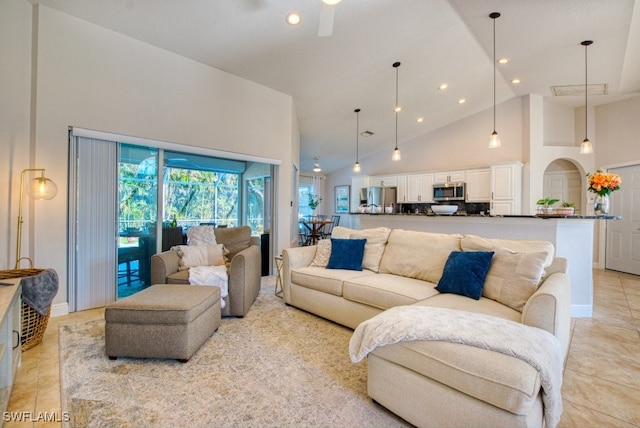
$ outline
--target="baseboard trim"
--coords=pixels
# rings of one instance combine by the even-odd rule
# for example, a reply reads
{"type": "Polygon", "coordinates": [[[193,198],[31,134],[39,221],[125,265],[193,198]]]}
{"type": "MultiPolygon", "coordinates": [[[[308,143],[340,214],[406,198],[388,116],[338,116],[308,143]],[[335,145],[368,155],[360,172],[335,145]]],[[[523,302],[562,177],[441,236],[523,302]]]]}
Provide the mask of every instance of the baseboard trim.
{"type": "Polygon", "coordinates": [[[69,314],[69,308],[68,303],[64,302],[66,303],[60,303],[52,305],[50,317],[55,317],[67,315],[69,314]]]}
{"type": "Polygon", "coordinates": [[[576,318],[591,318],[593,313],[593,305],[571,305],[571,317],[576,318]]]}

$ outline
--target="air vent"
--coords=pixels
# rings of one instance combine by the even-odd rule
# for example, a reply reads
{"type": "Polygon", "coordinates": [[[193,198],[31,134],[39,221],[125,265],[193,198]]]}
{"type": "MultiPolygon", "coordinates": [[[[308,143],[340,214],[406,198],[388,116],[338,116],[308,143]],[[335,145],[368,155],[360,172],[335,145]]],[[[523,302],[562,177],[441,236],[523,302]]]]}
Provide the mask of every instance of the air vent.
{"type": "MultiPolygon", "coordinates": [[[[554,96],[584,96],[585,92],[585,84],[578,84],[576,85],[562,85],[552,86],[551,91],[554,96]]],[[[608,84],[588,84],[587,87],[588,95],[608,95],[608,84]]]]}
{"type": "Polygon", "coordinates": [[[367,130],[360,133],[360,135],[364,137],[369,137],[375,134],[371,131],[367,130]]]}

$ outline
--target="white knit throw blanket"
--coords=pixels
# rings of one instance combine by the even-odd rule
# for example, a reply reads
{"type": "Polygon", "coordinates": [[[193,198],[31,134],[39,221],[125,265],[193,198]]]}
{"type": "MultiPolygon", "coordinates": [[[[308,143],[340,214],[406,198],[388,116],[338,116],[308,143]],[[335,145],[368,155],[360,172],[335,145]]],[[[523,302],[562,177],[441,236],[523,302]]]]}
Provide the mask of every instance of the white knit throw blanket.
{"type": "Polygon", "coordinates": [[[443,341],[462,344],[490,350],[517,358],[531,365],[540,372],[545,423],[548,428],[555,428],[563,411],[561,394],[563,359],[560,345],[556,337],[544,330],[492,316],[450,309],[418,306],[401,306],[389,309],[362,323],[356,328],[350,341],[349,349],[352,362],[359,362],[377,347],[404,341],[443,341]]]}

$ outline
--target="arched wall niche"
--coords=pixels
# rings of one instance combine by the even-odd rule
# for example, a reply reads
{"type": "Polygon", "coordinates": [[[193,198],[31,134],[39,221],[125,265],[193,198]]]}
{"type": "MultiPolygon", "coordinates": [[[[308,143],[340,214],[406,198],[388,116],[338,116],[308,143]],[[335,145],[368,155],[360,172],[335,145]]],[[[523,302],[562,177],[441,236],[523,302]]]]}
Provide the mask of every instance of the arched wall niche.
{"type": "Polygon", "coordinates": [[[560,201],[555,207],[559,207],[562,202],[574,202],[577,214],[586,215],[586,198],[585,191],[587,183],[586,178],[586,172],[581,164],[573,159],[567,158],[557,158],[548,163],[545,169],[542,179],[543,197],[552,197],[560,201]]]}

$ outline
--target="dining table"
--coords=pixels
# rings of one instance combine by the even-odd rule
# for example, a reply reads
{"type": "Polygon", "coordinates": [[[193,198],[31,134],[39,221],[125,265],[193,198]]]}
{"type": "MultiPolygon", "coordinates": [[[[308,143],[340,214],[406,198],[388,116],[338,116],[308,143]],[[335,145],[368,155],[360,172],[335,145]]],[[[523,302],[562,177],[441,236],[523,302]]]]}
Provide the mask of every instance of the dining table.
{"type": "Polygon", "coordinates": [[[306,239],[303,245],[315,245],[323,236],[323,231],[325,226],[332,223],[331,219],[312,218],[310,219],[304,219],[300,220],[307,232],[306,239]]]}

